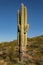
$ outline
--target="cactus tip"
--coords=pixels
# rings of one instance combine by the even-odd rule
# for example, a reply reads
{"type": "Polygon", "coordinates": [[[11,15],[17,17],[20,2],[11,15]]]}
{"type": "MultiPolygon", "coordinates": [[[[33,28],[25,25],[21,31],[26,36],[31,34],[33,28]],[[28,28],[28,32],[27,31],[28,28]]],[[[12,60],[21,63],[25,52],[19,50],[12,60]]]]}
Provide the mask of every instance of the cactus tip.
{"type": "Polygon", "coordinates": [[[24,6],[23,2],[21,5],[22,6],[24,6]]]}

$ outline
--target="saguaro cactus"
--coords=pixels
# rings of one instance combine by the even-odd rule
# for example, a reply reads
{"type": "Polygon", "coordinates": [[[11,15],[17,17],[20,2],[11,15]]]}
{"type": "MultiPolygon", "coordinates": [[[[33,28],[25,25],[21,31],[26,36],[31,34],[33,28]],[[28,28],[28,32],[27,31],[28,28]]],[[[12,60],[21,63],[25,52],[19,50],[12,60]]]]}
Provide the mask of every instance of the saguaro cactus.
{"type": "Polygon", "coordinates": [[[19,46],[19,61],[22,61],[26,50],[27,40],[27,33],[28,29],[27,18],[27,11],[26,6],[25,8],[23,4],[21,4],[21,8],[22,9],[18,10],[18,15],[17,20],[18,18],[18,25],[17,23],[18,28],[17,26],[18,30],[18,33],[17,31],[18,37],[18,42],[17,42],[19,46]]]}

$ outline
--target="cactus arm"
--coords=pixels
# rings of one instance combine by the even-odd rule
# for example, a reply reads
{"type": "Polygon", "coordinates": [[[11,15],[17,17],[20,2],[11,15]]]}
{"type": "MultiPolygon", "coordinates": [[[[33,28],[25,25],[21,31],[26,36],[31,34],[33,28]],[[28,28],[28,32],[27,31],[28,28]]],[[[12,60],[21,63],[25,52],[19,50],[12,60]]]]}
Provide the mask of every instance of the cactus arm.
{"type": "Polygon", "coordinates": [[[24,35],[28,30],[29,26],[28,23],[25,27],[24,31],[24,35]]]}

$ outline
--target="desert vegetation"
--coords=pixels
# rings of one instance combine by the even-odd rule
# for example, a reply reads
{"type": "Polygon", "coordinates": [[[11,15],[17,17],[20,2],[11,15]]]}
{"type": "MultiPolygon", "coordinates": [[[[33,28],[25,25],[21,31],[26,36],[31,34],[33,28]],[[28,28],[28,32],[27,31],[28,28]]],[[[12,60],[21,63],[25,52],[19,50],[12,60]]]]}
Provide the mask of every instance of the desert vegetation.
{"type": "Polygon", "coordinates": [[[18,48],[17,40],[12,41],[10,42],[6,42],[0,43],[0,65],[43,65],[43,35],[41,36],[39,36],[31,38],[27,38],[28,42],[27,43],[27,49],[26,53],[27,59],[26,57],[23,63],[18,62],[19,57],[19,53],[18,48]]]}

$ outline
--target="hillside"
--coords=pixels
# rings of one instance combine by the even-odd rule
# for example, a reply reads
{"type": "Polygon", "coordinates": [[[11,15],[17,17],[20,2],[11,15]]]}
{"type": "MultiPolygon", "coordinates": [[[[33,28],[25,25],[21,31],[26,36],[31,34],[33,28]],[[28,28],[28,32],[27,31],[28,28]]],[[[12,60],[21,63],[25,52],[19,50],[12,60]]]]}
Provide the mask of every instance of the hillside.
{"type": "Polygon", "coordinates": [[[0,43],[0,65],[43,65],[43,35],[41,36],[39,36],[31,38],[27,38],[28,42],[27,43],[27,49],[26,54],[28,58],[27,59],[26,58],[24,62],[20,64],[18,61],[18,55],[19,57],[18,48],[17,40],[12,41],[10,42],[6,42],[0,43]]]}

